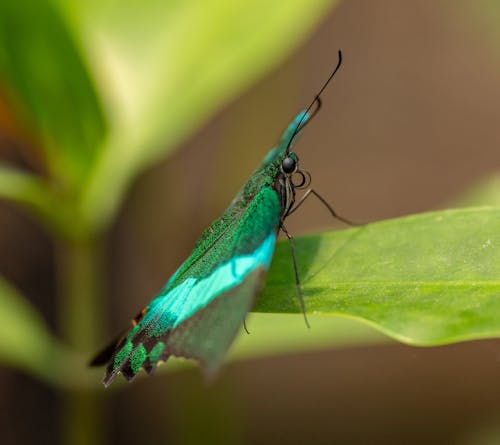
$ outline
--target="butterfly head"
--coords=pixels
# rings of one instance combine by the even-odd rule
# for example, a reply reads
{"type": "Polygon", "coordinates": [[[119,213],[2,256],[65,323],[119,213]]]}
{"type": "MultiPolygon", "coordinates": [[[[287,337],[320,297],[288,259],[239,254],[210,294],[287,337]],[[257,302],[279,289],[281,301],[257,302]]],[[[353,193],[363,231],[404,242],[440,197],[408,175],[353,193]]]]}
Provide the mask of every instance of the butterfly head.
{"type": "Polygon", "coordinates": [[[310,184],[311,178],[309,173],[299,168],[299,158],[294,152],[286,151],[281,157],[279,167],[279,173],[275,182],[275,188],[280,198],[282,211],[281,215],[283,219],[292,211],[295,201],[295,197],[296,189],[306,188],[310,184]]]}
{"type": "Polygon", "coordinates": [[[281,163],[281,171],[286,175],[291,175],[297,171],[299,161],[297,155],[294,153],[289,152],[286,155],[282,160],[281,163]]]}
{"type": "Polygon", "coordinates": [[[290,152],[285,155],[281,161],[280,169],[282,174],[291,185],[294,189],[297,188],[299,189],[307,187],[311,183],[311,178],[310,173],[306,171],[299,168],[299,158],[294,152],[290,152]]]}

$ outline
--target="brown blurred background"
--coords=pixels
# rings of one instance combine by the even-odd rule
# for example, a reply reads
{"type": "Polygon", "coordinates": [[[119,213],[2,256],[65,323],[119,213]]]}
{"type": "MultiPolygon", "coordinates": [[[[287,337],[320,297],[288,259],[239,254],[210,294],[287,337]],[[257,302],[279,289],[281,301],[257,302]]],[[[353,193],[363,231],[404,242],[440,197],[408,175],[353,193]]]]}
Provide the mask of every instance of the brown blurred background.
{"type": "MultiPolygon", "coordinates": [[[[109,238],[108,272],[112,278],[109,293],[109,336],[120,329],[134,311],[148,300],[187,255],[198,235],[223,209],[299,109],[308,104],[335,64],[337,48],[344,50],[344,65],[324,96],[324,108],[299,141],[296,149],[303,167],[312,173],[314,186],[346,217],[361,221],[372,221],[449,206],[475,182],[500,170],[500,63],[498,43],[490,40],[479,17],[472,16],[466,1],[353,0],[344,2],[288,61],[220,112],[173,156],[144,174],[135,185],[109,238]]],[[[500,444],[500,341],[485,341],[428,349],[412,348],[394,344],[338,349],[229,364],[215,385],[206,389],[196,368],[141,380],[125,390],[109,392],[102,414],[109,430],[109,443],[221,443],[416,444],[500,444]],[[226,425],[223,436],[215,425],[226,425]]],[[[31,220],[10,205],[0,204],[0,268],[39,308],[55,330],[52,248],[47,238],[31,220]]],[[[58,434],[59,399],[46,386],[8,369],[0,369],[0,423],[2,444],[54,443],[58,434]]],[[[334,227],[323,207],[312,200],[288,222],[289,230],[298,234],[334,227]]]]}

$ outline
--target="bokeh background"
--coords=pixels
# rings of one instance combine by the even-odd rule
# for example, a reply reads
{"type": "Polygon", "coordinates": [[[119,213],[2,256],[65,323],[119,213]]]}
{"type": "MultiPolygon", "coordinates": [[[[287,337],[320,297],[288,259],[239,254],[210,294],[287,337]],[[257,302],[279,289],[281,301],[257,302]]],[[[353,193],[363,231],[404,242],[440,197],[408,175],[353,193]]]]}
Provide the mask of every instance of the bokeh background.
{"type": "MultiPolygon", "coordinates": [[[[368,222],[463,204],[477,186],[500,170],[500,52],[498,28],[500,10],[493,1],[442,1],[352,0],[342,2],[323,16],[315,30],[283,61],[214,113],[202,127],[179,145],[173,154],[142,173],[134,183],[105,240],[101,262],[107,281],[104,301],[105,323],[99,326],[104,342],[123,327],[138,308],[144,305],[190,251],[201,231],[220,213],[299,109],[308,103],[336,63],[337,49],[343,49],[344,65],[324,95],[324,109],[303,134],[297,147],[302,166],[312,173],[314,186],[347,218],[368,222]]],[[[500,341],[488,340],[427,349],[403,346],[366,331],[357,341],[323,341],[295,350],[292,345],[281,351],[230,362],[213,385],[207,388],[196,368],[183,367],[104,392],[100,387],[84,393],[83,403],[94,404],[94,426],[102,443],[256,444],[261,443],[375,444],[500,444],[500,341]]],[[[0,206],[0,271],[25,295],[57,333],[58,327],[55,258],[57,247],[28,214],[3,201],[0,206]]],[[[22,370],[0,367],[0,425],[3,444],[54,444],[78,440],[66,429],[86,428],[85,418],[68,427],[68,396],[22,370]]],[[[289,230],[297,235],[339,227],[320,204],[311,200],[288,221],[289,230]]],[[[20,167],[37,169],[25,144],[4,130],[0,135],[1,159],[20,167]]],[[[265,323],[265,336],[275,337],[284,319],[267,316],[264,323],[249,325],[252,336],[259,336],[258,327],[265,323]]],[[[307,337],[309,333],[300,316],[287,316],[286,329],[307,337]]]]}

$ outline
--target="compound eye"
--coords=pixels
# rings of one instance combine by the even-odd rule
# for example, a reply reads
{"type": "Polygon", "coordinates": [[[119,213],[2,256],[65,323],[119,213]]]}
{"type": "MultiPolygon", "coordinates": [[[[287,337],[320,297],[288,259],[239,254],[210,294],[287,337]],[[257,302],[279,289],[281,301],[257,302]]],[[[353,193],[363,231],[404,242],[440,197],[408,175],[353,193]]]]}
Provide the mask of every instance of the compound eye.
{"type": "Polygon", "coordinates": [[[282,160],[282,169],[284,173],[289,174],[293,173],[295,170],[297,166],[296,160],[291,157],[287,157],[282,160]]]}

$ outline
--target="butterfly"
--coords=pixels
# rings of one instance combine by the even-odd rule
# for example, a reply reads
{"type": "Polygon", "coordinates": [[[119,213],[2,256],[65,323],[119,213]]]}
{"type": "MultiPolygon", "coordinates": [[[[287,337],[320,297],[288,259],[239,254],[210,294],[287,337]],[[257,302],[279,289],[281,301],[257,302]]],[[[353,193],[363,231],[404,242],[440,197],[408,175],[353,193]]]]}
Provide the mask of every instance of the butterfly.
{"type": "Polygon", "coordinates": [[[261,288],[272,258],[278,233],[282,231],[289,240],[298,295],[307,326],[308,324],[294,251],[293,239],[285,225],[285,219],[297,209],[309,196],[314,195],[325,204],[333,216],[347,223],[314,189],[310,188],[296,202],[296,189],[306,188],[310,182],[310,175],[299,167],[299,158],[291,149],[296,137],[321,107],[320,96],[342,64],[342,54],[339,50],[337,66],[307,109],[299,113],[284,133],[278,145],[267,154],[259,168],[254,172],[232,201],[221,217],[216,220],[202,234],[190,255],[151,302],[134,317],[126,333],[113,342],[92,361],[92,365],[107,365],[103,382],[106,387],[121,373],[130,382],[142,367],[149,375],[160,362],[175,356],[195,359],[209,376],[216,371],[250,311],[261,288]]]}

